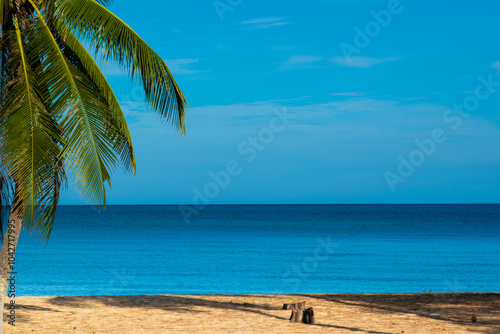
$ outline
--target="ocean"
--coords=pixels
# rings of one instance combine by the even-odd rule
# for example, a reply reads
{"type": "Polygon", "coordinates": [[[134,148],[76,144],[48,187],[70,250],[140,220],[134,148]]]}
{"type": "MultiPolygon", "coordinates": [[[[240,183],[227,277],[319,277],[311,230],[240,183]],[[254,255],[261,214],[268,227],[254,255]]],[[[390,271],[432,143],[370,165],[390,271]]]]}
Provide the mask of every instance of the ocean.
{"type": "Polygon", "coordinates": [[[110,206],[100,212],[88,206],[59,206],[53,232],[48,244],[39,240],[36,235],[22,232],[15,260],[16,281],[15,286],[17,296],[176,294],[365,293],[442,292],[500,292],[500,205],[221,205],[190,209],[190,220],[184,219],[178,206],[110,206]]]}

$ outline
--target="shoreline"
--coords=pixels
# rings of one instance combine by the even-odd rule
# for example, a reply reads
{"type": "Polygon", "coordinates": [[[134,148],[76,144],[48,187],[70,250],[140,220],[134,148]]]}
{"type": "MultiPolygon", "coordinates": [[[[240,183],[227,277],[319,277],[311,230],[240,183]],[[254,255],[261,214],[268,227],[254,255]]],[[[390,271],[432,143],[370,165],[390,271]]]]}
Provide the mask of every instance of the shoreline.
{"type": "Polygon", "coordinates": [[[82,295],[42,295],[38,296],[32,295],[16,295],[16,298],[59,298],[64,297],[73,298],[71,297],[80,298],[116,297],[157,296],[190,296],[194,297],[209,296],[231,296],[240,297],[253,296],[257,297],[262,296],[323,296],[327,295],[336,296],[366,296],[370,295],[377,296],[392,296],[396,295],[401,296],[409,295],[407,296],[428,295],[482,295],[486,294],[493,295],[497,295],[500,299],[500,292],[492,291],[478,291],[456,292],[441,292],[430,290],[432,291],[412,292],[369,292],[363,293],[359,292],[349,293],[351,292],[327,293],[203,293],[194,293],[184,294],[180,293],[166,294],[149,294],[145,293],[116,295],[110,294],[82,295]]]}
{"type": "Polygon", "coordinates": [[[197,332],[204,333],[351,333],[355,332],[366,333],[500,333],[500,293],[430,293],[357,294],[247,295],[164,295],[90,296],[22,297],[16,297],[15,326],[8,325],[7,308],[4,308],[4,329],[6,333],[189,333],[197,332]],[[313,307],[316,320],[315,325],[295,324],[288,321],[291,311],[282,310],[283,303],[306,301],[306,307],[313,307]],[[477,316],[477,322],[471,322],[472,316],[477,316]]]}

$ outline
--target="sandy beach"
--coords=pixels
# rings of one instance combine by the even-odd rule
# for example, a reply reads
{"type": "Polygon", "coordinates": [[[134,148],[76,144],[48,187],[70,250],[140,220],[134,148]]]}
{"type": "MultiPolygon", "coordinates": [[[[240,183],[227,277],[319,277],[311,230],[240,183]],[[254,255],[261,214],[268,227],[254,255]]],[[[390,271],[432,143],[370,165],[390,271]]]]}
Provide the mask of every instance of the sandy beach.
{"type": "Polygon", "coordinates": [[[500,294],[486,293],[441,294],[435,293],[420,293],[416,294],[329,294],[307,295],[214,295],[199,296],[187,295],[60,297],[16,297],[16,327],[8,325],[4,309],[4,333],[151,333],[368,333],[372,334],[397,333],[500,333],[500,294]],[[288,322],[291,311],[282,310],[283,303],[306,301],[306,307],[314,307],[316,322],[313,326],[288,322]],[[477,322],[470,321],[472,316],[477,316],[477,322]]]}

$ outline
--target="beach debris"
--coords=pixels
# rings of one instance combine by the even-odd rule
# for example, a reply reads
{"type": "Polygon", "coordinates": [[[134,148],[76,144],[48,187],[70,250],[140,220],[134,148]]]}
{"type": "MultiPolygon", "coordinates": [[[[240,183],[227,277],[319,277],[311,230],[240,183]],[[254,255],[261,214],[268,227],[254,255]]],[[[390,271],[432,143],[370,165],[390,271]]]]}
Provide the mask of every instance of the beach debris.
{"type": "Polygon", "coordinates": [[[301,322],[305,324],[314,324],[315,321],[314,316],[314,312],[312,307],[307,309],[305,307],[305,301],[294,303],[288,303],[284,304],[282,309],[287,310],[292,310],[292,312],[289,321],[293,323],[299,323],[301,322]]]}
{"type": "Polygon", "coordinates": [[[286,310],[304,310],[305,308],[305,301],[300,301],[302,302],[292,303],[287,303],[283,304],[283,309],[286,310]]]}
{"type": "Polygon", "coordinates": [[[291,316],[289,320],[292,323],[297,323],[302,322],[303,318],[303,314],[304,310],[293,310],[291,316]]]}
{"type": "Polygon", "coordinates": [[[311,307],[303,311],[303,323],[306,324],[314,324],[315,322],[313,308],[311,307]]]}
{"type": "Polygon", "coordinates": [[[476,316],[472,316],[471,319],[472,322],[477,322],[477,317],[476,316]]]}

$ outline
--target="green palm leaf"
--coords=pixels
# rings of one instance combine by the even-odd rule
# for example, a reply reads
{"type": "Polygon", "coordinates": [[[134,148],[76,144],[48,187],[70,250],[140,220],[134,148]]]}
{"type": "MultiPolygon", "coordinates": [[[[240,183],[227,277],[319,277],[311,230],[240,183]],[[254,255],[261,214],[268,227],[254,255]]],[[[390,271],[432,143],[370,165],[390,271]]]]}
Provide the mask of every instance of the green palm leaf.
{"type": "Polygon", "coordinates": [[[97,51],[101,51],[104,60],[117,62],[125,67],[134,78],[141,78],[147,99],[152,108],[164,118],[170,121],[183,132],[186,101],[166,64],[132,29],[106,8],[93,0],[61,0],[56,7],[56,13],[68,26],[78,36],[87,41],[97,51]]]}
{"type": "Polygon", "coordinates": [[[26,52],[17,17],[14,17],[15,25],[15,36],[10,37],[11,45],[11,58],[5,69],[9,69],[11,79],[5,87],[2,99],[2,108],[3,112],[0,117],[0,131],[2,135],[0,142],[0,151],[3,158],[4,168],[12,179],[15,190],[15,194],[13,206],[29,228],[36,222],[43,236],[47,237],[50,232],[45,226],[51,226],[55,215],[55,210],[48,209],[57,203],[58,196],[53,196],[55,187],[60,188],[64,179],[62,175],[54,176],[58,172],[54,168],[61,152],[62,139],[60,135],[59,125],[53,120],[45,108],[36,77],[32,72],[29,57],[26,52]],[[54,177],[60,181],[55,184],[54,177]]]}
{"type": "Polygon", "coordinates": [[[66,139],[66,143],[63,154],[77,184],[81,190],[93,203],[105,205],[105,190],[103,182],[110,180],[109,172],[103,162],[103,158],[100,154],[98,146],[100,142],[92,128],[98,122],[89,119],[94,111],[100,107],[106,107],[96,97],[91,94],[86,93],[86,88],[78,77],[80,73],[66,60],[53,35],[40,12],[34,3],[30,1],[38,15],[35,20],[33,44],[34,44],[33,53],[40,56],[43,61],[42,68],[46,69],[39,76],[40,84],[46,87],[51,87],[50,91],[52,103],[51,107],[55,118],[59,122],[66,139]],[[90,110],[95,104],[99,107],[90,110]]]}
{"type": "MultiPolygon", "coordinates": [[[[0,0],[0,91],[0,205],[2,209],[11,203],[11,212],[22,218],[24,227],[39,231],[46,240],[51,232],[61,188],[66,184],[66,176],[70,176],[77,187],[93,204],[105,206],[106,202],[105,182],[110,184],[112,171],[120,164],[127,171],[135,171],[135,160],[131,137],[120,105],[104,75],[83,44],[88,43],[105,62],[112,61],[124,66],[134,78],[142,82],[149,105],[164,119],[170,122],[183,132],[186,101],[165,63],[135,32],[105,7],[110,4],[111,0],[0,0]]],[[[0,223],[3,216],[0,209],[0,223]]]]}
{"type": "Polygon", "coordinates": [[[118,101],[108,82],[102,72],[86,49],[67,27],[58,17],[54,16],[53,21],[54,26],[65,45],[64,52],[67,59],[94,82],[100,92],[106,100],[111,114],[112,119],[116,124],[118,131],[110,131],[109,137],[119,134],[120,135],[116,140],[115,151],[120,152],[121,160],[122,164],[126,170],[132,169],[135,174],[135,159],[130,135],[126,121],[118,101]]]}

